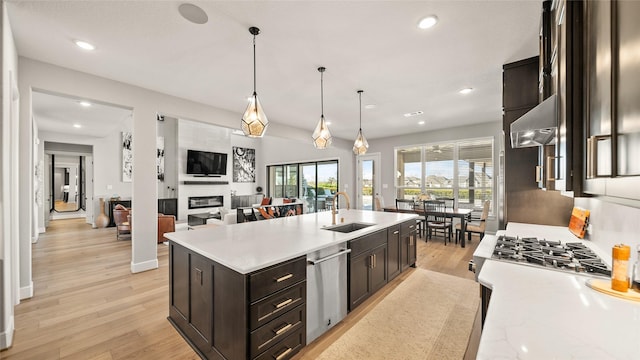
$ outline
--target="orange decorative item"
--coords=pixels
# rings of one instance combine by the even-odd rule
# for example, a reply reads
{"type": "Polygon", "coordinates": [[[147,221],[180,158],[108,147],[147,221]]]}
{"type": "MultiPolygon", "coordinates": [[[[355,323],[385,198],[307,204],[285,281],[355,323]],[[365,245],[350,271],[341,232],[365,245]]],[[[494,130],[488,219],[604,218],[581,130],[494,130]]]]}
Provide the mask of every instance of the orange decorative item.
{"type": "Polygon", "coordinates": [[[579,238],[584,238],[589,217],[591,211],[575,207],[574,206],[571,216],[569,225],[569,229],[573,234],[579,238]]]}
{"type": "Polygon", "coordinates": [[[612,253],[613,263],[612,270],[611,289],[622,292],[627,292],[629,287],[628,266],[630,255],[630,246],[622,244],[617,244],[612,249],[612,253]]]}

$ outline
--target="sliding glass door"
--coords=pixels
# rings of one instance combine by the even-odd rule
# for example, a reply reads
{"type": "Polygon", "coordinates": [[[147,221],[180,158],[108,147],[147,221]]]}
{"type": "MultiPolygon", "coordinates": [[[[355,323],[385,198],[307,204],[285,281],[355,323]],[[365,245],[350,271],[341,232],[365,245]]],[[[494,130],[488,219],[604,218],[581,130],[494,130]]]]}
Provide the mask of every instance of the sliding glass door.
{"type": "Polygon", "coordinates": [[[330,209],[333,199],[335,193],[339,187],[338,176],[338,160],[314,162],[280,165],[275,165],[267,166],[267,171],[269,180],[267,196],[280,197],[298,198],[305,203],[305,208],[306,212],[316,212],[330,209]]]}

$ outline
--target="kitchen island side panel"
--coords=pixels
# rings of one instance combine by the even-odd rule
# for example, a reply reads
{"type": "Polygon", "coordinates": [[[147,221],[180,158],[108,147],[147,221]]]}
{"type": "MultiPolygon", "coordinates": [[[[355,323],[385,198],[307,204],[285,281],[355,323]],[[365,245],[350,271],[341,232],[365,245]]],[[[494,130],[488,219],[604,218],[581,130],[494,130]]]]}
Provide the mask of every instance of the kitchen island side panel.
{"type": "Polygon", "coordinates": [[[213,344],[216,349],[228,359],[238,359],[247,358],[247,328],[249,327],[247,313],[248,295],[247,290],[247,277],[219,264],[214,271],[213,310],[214,315],[213,324],[213,344]]]}

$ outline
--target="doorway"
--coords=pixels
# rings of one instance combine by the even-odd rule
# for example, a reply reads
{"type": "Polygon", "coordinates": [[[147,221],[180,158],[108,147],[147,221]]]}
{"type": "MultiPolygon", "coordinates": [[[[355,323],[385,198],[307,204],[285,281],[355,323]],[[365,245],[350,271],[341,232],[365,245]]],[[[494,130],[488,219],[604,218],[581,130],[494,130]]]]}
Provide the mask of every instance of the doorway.
{"type": "Polygon", "coordinates": [[[375,153],[371,154],[357,156],[356,206],[358,209],[365,210],[375,210],[375,203],[374,199],[376,194],[380,194],[380,153],[375,153]]]}

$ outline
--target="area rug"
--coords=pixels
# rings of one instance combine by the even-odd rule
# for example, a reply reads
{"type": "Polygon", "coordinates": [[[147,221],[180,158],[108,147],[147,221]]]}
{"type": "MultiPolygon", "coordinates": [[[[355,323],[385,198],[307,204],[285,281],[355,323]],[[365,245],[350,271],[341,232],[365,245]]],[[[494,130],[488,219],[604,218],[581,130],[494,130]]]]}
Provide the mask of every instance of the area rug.
{"type": "Polygon", "coordinates": [[[463,359],[479,303],[478,284],[473,281],[422,269],[416,269],[413,273],[342,336],[321,353],[318,359],[358,359],[463,359]]]}

